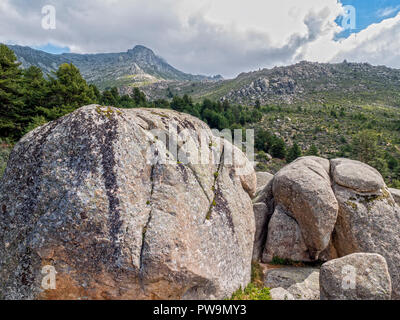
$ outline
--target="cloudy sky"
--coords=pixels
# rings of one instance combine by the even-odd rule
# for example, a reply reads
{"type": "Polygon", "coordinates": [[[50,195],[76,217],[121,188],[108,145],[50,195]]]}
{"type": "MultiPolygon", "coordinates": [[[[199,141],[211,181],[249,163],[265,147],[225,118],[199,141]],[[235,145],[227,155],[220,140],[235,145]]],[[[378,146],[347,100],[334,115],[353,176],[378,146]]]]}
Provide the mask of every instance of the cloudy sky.
{"type": "Polygon", "coordinates": [[[185,72],[205,74],[221,74],[226,77],[235,77],[238,73],[278,65],[287,65],[302,60],[325,62],[348,61],[366,62],[400,68],[400,0],[210,0],[12,0],[0,0],[0,42],[30,46],[54,53],[67,52],[87,53],[108,52],[121,52],[140,44],[150,48],[177,68],[185,72]],[[53,5],[56,10],[56,30],[46,30],[42,28],[42,8],[46,5],[53,5]],[[348,10],[347,4],[355,8],[355,21],[348,10]]]}

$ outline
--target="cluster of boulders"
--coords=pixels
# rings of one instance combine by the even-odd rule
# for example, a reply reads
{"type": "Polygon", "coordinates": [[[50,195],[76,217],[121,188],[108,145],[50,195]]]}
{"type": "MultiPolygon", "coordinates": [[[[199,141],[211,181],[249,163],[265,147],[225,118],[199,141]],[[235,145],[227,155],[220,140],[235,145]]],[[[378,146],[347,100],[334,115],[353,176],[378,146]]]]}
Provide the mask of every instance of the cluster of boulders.
{"type": "Polygon", "coordinates": [[[272,96],[290,96],[294,95],[297,91],[301,91],[298,86],[295,80],[291,78],[286,76],[281,76],[283,77],[260,78],[253,81],[248,85],[244,86],[237,90],[231,90],[228,94],[223,97],[223,99],[239,101],[243,101],[244,102],[250,100],[254,101],[259,100],[264,103],[272,96]]]}
{"type": "MultiPolygon", "coordinates": [[[[343,263],[351,265],[352,259],[333,260],[356,253],[380,254],[381,258],[377,259],[366,256],[358,257],[356,269],[369,265],[372,273],[364,276],[357,273],[357,285],[363,286],[365,277],[374,277],[374,273],[380,273],[384,289],[374,288],[383,294],[374,294],[374,290],[369,292],[377,299],[390,296],[389,286],[393,287],[391,294],[392,299],[400,299],[400,209],[393,195],[395,190],[389,190],[377,170],[361,162],[345,159],[328,160],[317,157],[302,157],[280,170],[266,185],[253,201],[256,221],[256,236],[253,257],[269,264],[275,258],[304,262],[329,261],[321,270],[321,277],[324,281],[321,291],[324,298],[341,298],[334,294],[332,287],[336,286],[332,278],[333,271],[343,263]],[[382,272],[387,261],[389,273],[382,272]],[[378,260],[376,270],[371,260],[378,260]]],[[[371,298],[363,293],[354,293],[346,298],[371,298]]],[[[359,286],[355,292],[365,292],[359,286]]]]}
{"type": "Polygon", "coordinates": [[[328,160],[316,157],[299,158],[273,176],[267,173],[255,173],[242,151],[213,133],[206,124],[192,116],[169,110],[149,109],[121,110],[92,104],[32,131],[15,146],[0,185],[0,299],[219,299],[231,296],[237,289],[246,287],[250,281],[252,259],[268,263],[277,258],[289,261],[326,262],[321,268],[280,268],[267,270],[264,284],[270,288],[273,299],[400,299],[400,211],[396,191],[387,188],[380,174],[374,169],[360,162],[343,159],[328,160]],[[181,155],[188,159],[201,149],[208,163],[185,161],[171,153],[167,147],[175,146],[181,155]],[[161,137],[170,133],[172,123],[185,140],[169,138],[164,142],[161,137]]]}

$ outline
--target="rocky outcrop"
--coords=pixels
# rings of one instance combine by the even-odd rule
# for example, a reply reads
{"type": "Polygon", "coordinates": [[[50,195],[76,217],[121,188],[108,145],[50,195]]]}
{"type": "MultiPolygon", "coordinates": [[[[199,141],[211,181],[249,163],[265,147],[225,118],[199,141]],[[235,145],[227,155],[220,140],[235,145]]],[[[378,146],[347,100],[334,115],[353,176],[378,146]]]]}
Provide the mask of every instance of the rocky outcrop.
{"type": "Polygon", "coordinates": [[[379,173],[374,169],[358,161],[339,159],[332,161],[332,175],[334,183],[333,188],[339,204],[339,214],[334,233],[333,242],[339,256],[342,257],[357,252],[377,253],[383,256],[387,261],[393,284],[393,298],[400,299],[400,246],[400,211],[379,173]],[[351,168],[351,170],[345,169],[345,167],[351,168]]]}
{"type": "MultiPolygon", "coordinates": [[[[224,155],[233,149],[239,160],[245,158],[241,151],[213,136],[209,128],[201,121],[191,116],[168,110],[148,109],[117,109],[93,105],[81,108],[73,113],[30,132],[15,147],[0,185],[0,297],[6,299],[208,299],[227,297],[240,287],[245,287],[250,280],[252,252],[255,229],[254,215],[250,195],[255,193],[255,172],[241,169],[240,161],[226,162],[224,155]],[[56,287],[50,290],[42,287],[44,265],[56,270],[56,287]],[[208,163],[191,161],[198,150],[202,150],[208,163]],[[163,139],[175,124],[179,135],[177,139],[163,139]],[[179,158],[170,151],[177,146],[179,158]]],[[[253,167],[245,160],[245,167],[253,167]]]]}
{"type": "Polygon", "coordinates": [[[314,260],[318,259],[320,253],[328,247],[331,235],[336,222],[338,211],[338,204],[334,194],[331,188],[330,178],[326,170],[329,165],[323,158],[318,161],[313,158],[304,157],[297,160],[280,170],[276,175],[274,179],[273,190],[274,200],[276,205],[280,205],[298,224],[309,252],[310,258],[314,260]]]}
{"type": "Polygon", "coordinates": [[[400,223],[400,209],[393,197],[394,191],[390,191],[385,184],[382,177],[377,170],[361,162],[345,159],[335,159],[330,161],[316,157],[302,157],[280,170],[274,177],[272,191],[266,188],[258,194],[254,202],[273,203],[274,212],[267,227],[264,231],[266,235],[266,241],[262,257],[262,262],[270,262],[275,256],[295,261],[327,261],[359,252],[380,254],[386,259],[391,277],[393,290],[392,299],[400,299],[400,223]]]}
{"type": "Polygon", "coordinates": [[[272,300],[319,300],[320,296],[319,277],[319,269],[315,268],[302,267],[298,268],[294,267],[285,267],[283,268],[271,269],[266,272],[264,284],[267,287],[271,288],[270,292],[272,300]]]}
{"type": "Polygon", "coordinates": [[[338,259],[332,260],[322,265],[320,272],[320,292],[321,300],[390,300],[391,296],[391,281],[386,261],[381,255],[368,253],[356,253],[338,259]]]}

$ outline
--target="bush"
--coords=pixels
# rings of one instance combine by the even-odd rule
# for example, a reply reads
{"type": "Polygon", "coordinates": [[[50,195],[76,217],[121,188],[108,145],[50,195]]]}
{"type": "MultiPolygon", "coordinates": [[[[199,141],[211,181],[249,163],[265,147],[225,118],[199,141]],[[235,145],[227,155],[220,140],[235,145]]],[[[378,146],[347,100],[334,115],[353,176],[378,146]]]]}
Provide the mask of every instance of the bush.
{"type": "Polygon", "coordinates": [[[270,264],[275,265],[283,265],[290,266],[295,264],[298,263],[298,262],[290,260],[291,259],[286,259],[278,257],[279,256],[274,256],[270,264]]]}
{"type": "Polygon", "coordinates": [[[260,288],[255,285],[251,282],[244,290],[241,288],[236,291],[229,300],[271,300],[270,292],[270,288],[260,288]]]}
{"type": "Polygon", "coordinates": [[[276,138],[276,140],[272,146],[271,149],[271,155],[276,158],[283,159],[286,157],[286,145],[283,139],[279,138],[276,138]]]}
{"type": "Polygon", "coordinates": [[[308,156],[319,156],[319,152],[317,147],[316,147],[314,143],[310,148],[307,153],[308,156]]]}
{"type": "Polygon", "coordinates": [[[298,144],[297,143],[293,143],[295,144],[289,149],[287,157],[287,163],[291,163],[292,162],[298,158],[301,157],[302,153],[302,152],[298,144]]]}

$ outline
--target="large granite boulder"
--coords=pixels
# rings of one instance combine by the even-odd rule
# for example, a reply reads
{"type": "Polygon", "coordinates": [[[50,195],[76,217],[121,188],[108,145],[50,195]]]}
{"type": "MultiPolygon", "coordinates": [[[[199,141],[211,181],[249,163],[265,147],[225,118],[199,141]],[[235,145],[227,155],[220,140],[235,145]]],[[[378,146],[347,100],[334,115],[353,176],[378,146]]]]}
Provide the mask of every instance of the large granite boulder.
{"type": "Polygon", "coordinates": [[[273,196],[276,205],[281,205],[286,212],[288,214],[295,219],[299,226],[305,243],[308,249],[311,259],[318,259],[320,253],[328,247],[333,229],[335,225],[338,213],[338,204],[334,194],[331,188],[331,183],[329,173],[329,161],[321,158],[313,157],[304,157],[296,160],[279,171],[275,176],[273,182],[273,196]]]}
{"type": "Polygon", "coordinates": [[[391,296],[391,281],[386,261],[381,255],[369,253],[356,253],[341,258],[329,261],[322,265],[320,272],[320,294],[321,300],[390,300],[391,296]]]}
{"type": "Polygon", "coordinates": [[[392,297],[400,300],[400,208],[395,202],[379,173],[374,169],[360,162],[343,159],[332,160],[333,172],[332,176],[334,183],[333,189],[339,204],[339,213],[333,236],[333,244],[339,256],[342,257],[357,252],[378,253],[386,259],[392,279],[393,289],[392,297]],[[347,165],[351,170],[344,169],[347,165]]]}
{"type": "Polygon", "coordinates": [[[367,193],[369,192],[374,193],[378,192],[383,189],[385,185],[384,181],[380,173],[375,169],[368,165],[358,161],[347,159],[339,158],[331,161],[331,170],[333,179],[336,184],[356,191],[361,192],[367,193]]]}
{"type": "Polygon", "coordinates": [[[238,149],[214,135],[203,122],[191,116],[168,110],[148,109],[121,110],[91,105],[30,132],[15,147],[0,185],[0,299],[210,299],[227,297],[240,287],[245,287],[250,280],[252,253],[255,229],[254,216],[250,194],[254,194],[256,177],[253,168],[238,149]],[[42,287],[44,273],[52,268],[56,271],[56,287],[42,287]],[[166,136],[174,127],[179,134],[176,139],[166,136]],[[230,150],[234,151],[233,161],[224,162],[230,150]],[[194,161],[200,149],[202,161],[194,161]],[[177,155],[171,152],[176,146],[177,155]]]}

